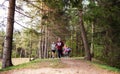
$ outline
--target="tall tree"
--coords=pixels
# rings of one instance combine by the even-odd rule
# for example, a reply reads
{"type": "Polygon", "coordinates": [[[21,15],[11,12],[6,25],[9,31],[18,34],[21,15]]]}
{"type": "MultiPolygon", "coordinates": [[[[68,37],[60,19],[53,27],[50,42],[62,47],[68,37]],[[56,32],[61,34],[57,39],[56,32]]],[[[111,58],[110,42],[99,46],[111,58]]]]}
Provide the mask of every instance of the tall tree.
{"type": "Polygon", "coordinates": [[[71,0],[73,7],[77,7],[80,11],[79,12],[79,20],[80,24],[79,22],[81,35],[83,41],[85,52],[85,59],[91,61],[90,47],[89,47],[87,38],[87,34],[84,26],[83,19],[83,8],[82,1],[84,0],[74,0],[76,1],[72,0],[71,0]]]}
{"type": "Polygon", "coordinates": [[[12,44],[13,34],[14,24],[14,20],[15,8],[15,4],[16,0],[9,0],[9,6],[8,15],[7,22],[6,35],[4,43],[3,57],[2,64],[2,68],[5,68],[13,65],[11,60],[12,48],[12,44]]]}
{"type": "Polygon", "coordinates": [[[91,61],[91,59],[90,48],[88,44],[87,35],[85,31],[85,29],[82,19],[82,12],[81,10],[79,14],[80,18],[80,29],[83,42],[85,50],[85,59],[91,61]]]}

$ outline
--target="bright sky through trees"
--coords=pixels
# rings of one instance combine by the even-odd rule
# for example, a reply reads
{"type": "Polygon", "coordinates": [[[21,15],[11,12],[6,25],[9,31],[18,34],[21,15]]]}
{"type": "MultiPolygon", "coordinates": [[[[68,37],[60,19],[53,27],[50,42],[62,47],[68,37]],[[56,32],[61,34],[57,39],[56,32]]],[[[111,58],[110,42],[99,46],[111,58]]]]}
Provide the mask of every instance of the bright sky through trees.
{"type": "MultiPolygon", "coordinates": [[[[2,0],[0,2],[0,30],[5,30],[6,23],[7,17],[8,5],[8,1],[2,0]]],[[[20,30],[22,27],[15,23],[14,28],[15,26],[15,30],[20,30]]],[[[16,16],[17,16],[17,15],[16,14],[16,16]]],[[[16,18],[16,17],[15,16],[15,18],[16,18]]]]}
{"type": "MultiPolygon", "coordinates": [[[[5,31],[5,27],[7,18],[8,4],[8,1],[6,0],[1,0],[0,3],[0,30],[4,29],[5,31]]],[[[24,28],[18,25],[19,24],[14,23],[15,31],[16,29],[19,30],[22,28],[24,28]]],[[[16,12],[15,17],[15,21],[19,20],[19,13],[16,12]]],[[[88,5],[89,4],[88,0],[84,0],[83,3],[84,5],[88,5]]],[[[26,25],[21,21],[17,22],[21,25],[25,25],[24,26],[26,25]]],[[[23,20],[24,22],[29,20],[31,19],[26,18],[26,20],[23,20]]],[[[23,8],[28,9],[26,7],[23,8]]]]}

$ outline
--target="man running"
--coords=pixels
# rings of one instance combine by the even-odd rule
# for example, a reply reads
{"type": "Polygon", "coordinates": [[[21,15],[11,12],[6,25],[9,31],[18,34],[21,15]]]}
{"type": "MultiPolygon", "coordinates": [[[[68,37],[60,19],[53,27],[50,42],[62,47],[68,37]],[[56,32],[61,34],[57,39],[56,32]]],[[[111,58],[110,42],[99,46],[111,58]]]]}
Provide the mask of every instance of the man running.
{"type": "Polygon", "coordinates": [[[58,52],[58,56],[60,59],[62,55],[63,57],[63,52],[62,47],[63,49],[64,44],[61,39],[62,38],[58,38],[58,41],[56,43],[56,47],[58,52]]]}

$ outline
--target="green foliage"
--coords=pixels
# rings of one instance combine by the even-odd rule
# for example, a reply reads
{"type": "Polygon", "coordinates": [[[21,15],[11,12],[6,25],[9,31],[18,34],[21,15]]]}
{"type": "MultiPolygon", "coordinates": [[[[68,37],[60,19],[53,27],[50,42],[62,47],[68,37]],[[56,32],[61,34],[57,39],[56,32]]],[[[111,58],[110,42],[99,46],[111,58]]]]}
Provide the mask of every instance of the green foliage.
{"type": "Polygon", "coordinates": [[[2,51],[4,43],[4,36],[5,32],[4,31],[0,31],[0,58],[2,58],[2,51]]]}
{"type": "Polygon", "coordinates": [[[86,9],[85,7],[84,20],[85,21],[89,24],[94,24],[95,26],[95,32],[93,37],[94,39],[94,55],[96,58],[101,60],[112,66],[119,68],[120,68],[120,60],[118,60],[120,55],[120,52],[117,52],[120,50],[119,45],[120,40],[118,39],[120,39],[119,35],[120,37],[119,31],[120,33],[119,27],[120,29],[120,22],[119,20],[120,18],[118,13],[120,13],[119,5],[119,1],[110,0],[106,0],[96,1],[96,2],[91,0],[90,3],[86,9]]]}
{"type": "Polygon", "coordinates": [[[94,47],[94,55],[95,53],[94,57],[96,58],[100,58],[98,59],[104,58],[102,51],[104,51],[104,47],[101,45],[96,45],[98,44],[94,45],[95,49],[94,47]]]}
{"type": "Polygon", "coordinates": [[[71,5],[74,9],[74,7],[77,8],[82,8],[82,0],[70,0],[71,5]]]}
{"type": "Polygon", "coordinates": [[[72,49],[72,53],[71,56],[73,57],[77,56],[76,51],[76,42],[72,40],[71,42],[71,40],[67,40],[66,43],[66,45],[72,49]]]}
{"type": "Polygon", "coordinates": [[[62,0],[44,0],[44,3],[49,7],[53,9],[62,10],[64,6],[64,4],[62,0]]]}
{"type": "Polygon", "coordinates": [[[14,35],[13,50],[12,57],[28,57],[29,55],[36,56],[36,53],[31,53],[30,55],[30,50],[32,52],[36,52],[38,48],[37,44],[38,45],[39,44],[39,40],[38,40],[40,33],[39,33],[34,29],[24,29],[23,31],[19,32],[15,32],[14,35]]]}

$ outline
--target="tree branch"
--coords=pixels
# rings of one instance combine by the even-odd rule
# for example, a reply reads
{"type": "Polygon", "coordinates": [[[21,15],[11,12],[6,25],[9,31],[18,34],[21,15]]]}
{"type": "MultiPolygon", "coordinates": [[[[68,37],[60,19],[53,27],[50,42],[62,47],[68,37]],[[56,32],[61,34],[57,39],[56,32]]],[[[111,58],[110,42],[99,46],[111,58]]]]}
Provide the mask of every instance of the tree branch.
{"type": "Polygon", "coordinates": [[[14,20],[15,23],[22,27],[26,29],[30,29],[26,27],[15,21],[14,20]]]}
{"type": "MultiPolygon", "coordinates": [[[[29,1],[26,1],[26,2],[39,9],[42,11],[51,11],[53,10],[43,9],[38,6],[34,4],[29,1]]],[[[39,1],[38,0],[38,2],[39,2],[39,1]]]]}
{"type": "Polygon", "coordinates": [[[14,10],[17,12],[29,18],[33,18],[17,10],[14,10]]]}

